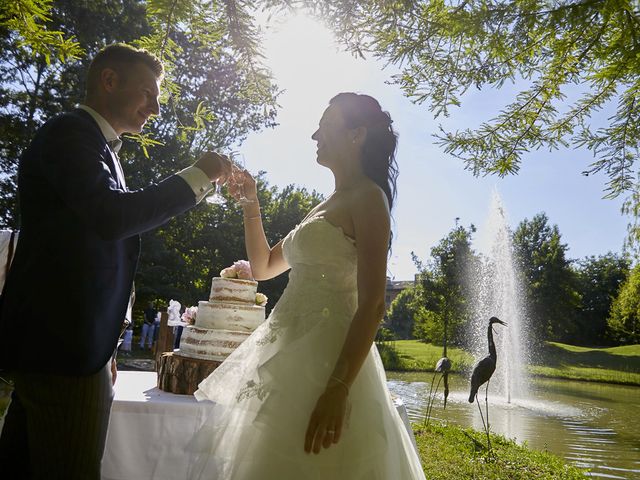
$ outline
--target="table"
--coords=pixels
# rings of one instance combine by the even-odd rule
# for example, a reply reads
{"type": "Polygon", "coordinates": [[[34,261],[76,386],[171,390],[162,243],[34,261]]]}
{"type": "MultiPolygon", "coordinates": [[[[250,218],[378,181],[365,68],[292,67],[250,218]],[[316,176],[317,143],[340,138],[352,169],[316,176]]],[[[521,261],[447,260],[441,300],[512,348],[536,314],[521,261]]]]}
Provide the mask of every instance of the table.
{"type": "MultiPolygon", "coordinates": [[[[198,403],[193,396],[172,394],[156,389],[156,372],[119,371],[115,388],[115,393],[102,468],[102,480],[181,480],[186,478],[189,461],[189,457],[184,451],[185,441],[193,436],[208,408],[207,402],[198,403]]],[[[396,406],[412,438],[411,426],[401,399],[395,399],[396,406]]]]}

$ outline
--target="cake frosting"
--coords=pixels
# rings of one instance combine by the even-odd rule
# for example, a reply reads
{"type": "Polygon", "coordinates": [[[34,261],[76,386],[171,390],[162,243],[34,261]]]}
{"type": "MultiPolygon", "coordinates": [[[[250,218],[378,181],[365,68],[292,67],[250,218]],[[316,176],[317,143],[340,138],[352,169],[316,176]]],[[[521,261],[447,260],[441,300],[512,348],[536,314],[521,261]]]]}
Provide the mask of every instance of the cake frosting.
{"type": "Polygon", "coordinates": [[[226,278],[216,277],[212,279],[212,283],[209,300],[211,302],[224,302],[246,304],[255,304],[258,283],[254,280],[248,280],[233,278],[226,278]]]}
{"type": "Polygon", "coordinates": [[[247,266],[249,262],[241,261],[221,272],[222,277],[213,278],[208,301],[199,301],[194,323],[183,330],[178,354],[188,357],[210,360],[222,361],[240,345],[265,319],[265,310],[266,296],[257,293],[257,282],[249,278],[228,278],[236,271],[246,277],[250,277],[250,271],[247,266]]]}
{"type": "Polygon", "coordinates": [[[227,330],[215,329],[203,329],[193,326],[189,326],[184,331],[180,343],[180,353],[185,356],[208,360],[224,361],[229,354],[231,354],[251,333],[227,330]]]}
{"type": "Polygon", "coordinates": [[[196,326],[206,329],[219,329],[234,330],[246,332],[252,332],[256,328],[264,321],[265,311],[264,307],[256,305],[238,304],[217,301],[211,302],[200,301],[198,304],[198,312],[196,318],[196,326]]]}

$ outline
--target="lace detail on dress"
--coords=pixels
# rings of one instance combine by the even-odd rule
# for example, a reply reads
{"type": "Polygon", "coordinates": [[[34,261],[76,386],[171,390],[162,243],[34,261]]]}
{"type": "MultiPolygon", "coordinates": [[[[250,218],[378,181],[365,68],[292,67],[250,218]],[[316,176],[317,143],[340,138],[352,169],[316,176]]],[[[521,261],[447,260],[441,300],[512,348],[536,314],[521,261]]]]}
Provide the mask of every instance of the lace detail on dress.
{"type": "Polygon", "coordinates": [[[252,397],[256,397],[260,400],[264,400],[267,395],[267,391],[264,385],[264,383],[258,384],[253,380],[251,380],[246,383],[245,387],[241,389],[236,397],[237,402],[239,403],[252,397]]]}

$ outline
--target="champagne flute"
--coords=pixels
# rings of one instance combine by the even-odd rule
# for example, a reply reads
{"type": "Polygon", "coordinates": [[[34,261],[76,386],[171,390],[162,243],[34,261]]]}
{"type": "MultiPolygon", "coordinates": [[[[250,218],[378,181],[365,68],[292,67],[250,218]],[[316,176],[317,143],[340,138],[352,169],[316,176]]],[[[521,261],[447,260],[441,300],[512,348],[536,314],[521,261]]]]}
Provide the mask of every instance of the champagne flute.
{"type": "MultiPolygon", "coordinates": [[[[214,186],[213,193],[205,197],[205,201],[210,204],[218,205],[222,205],[226,203],[226,198],[222,195],[221,190],[221,185],[219,181],[216,181],[214,186]]],[[[233,152],[229,154],[229,159],[233,159],[232,158],[234,154],[233,152]]]]}
{"type": "Polygon", "coordinates": [[[231,179],[237,187],[240,193],[240,195],[237,200],[240,205],[242,205],[253,202],[245,196],[244,187],[244,175],[246,172],[246,163],[245,158],[243,154],[235,154],[231,157],[232,165],[233,163],[231,179]]]}
{"type": "Polygon", "coordinates": [[[210,204],[218,205],[222,205],[226,202],[226,198],[222,195],[221,190],[220,184],[217,180],[214,187],[213,192],[205,198],[205,201],[210,204]]]}

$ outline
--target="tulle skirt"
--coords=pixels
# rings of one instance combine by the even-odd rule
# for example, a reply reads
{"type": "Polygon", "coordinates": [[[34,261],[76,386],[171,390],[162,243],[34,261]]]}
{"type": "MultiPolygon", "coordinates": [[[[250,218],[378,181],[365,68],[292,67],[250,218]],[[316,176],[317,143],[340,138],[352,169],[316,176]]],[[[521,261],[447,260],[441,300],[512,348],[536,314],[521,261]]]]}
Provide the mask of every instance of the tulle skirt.
{"type": "Polygon", "coordinates": [[[394,405],[386,385],[385,373],[375,345],[371,349],[350,391],[347,417],[340,442],[316,454],[304,452],[305,433],[311,413],[333,370],[355,309],[355,296],[335,295],[328,300],[306,295],[304,305],[290,300],[301,297],[288,288],[269,318],[215,371],[201,383],[195,395],[198,400],[212,402],[199,431],[187,444],[187,453],[191,456],[189,480],[408,480],[425,478],[411,439],[394,405]]]}

